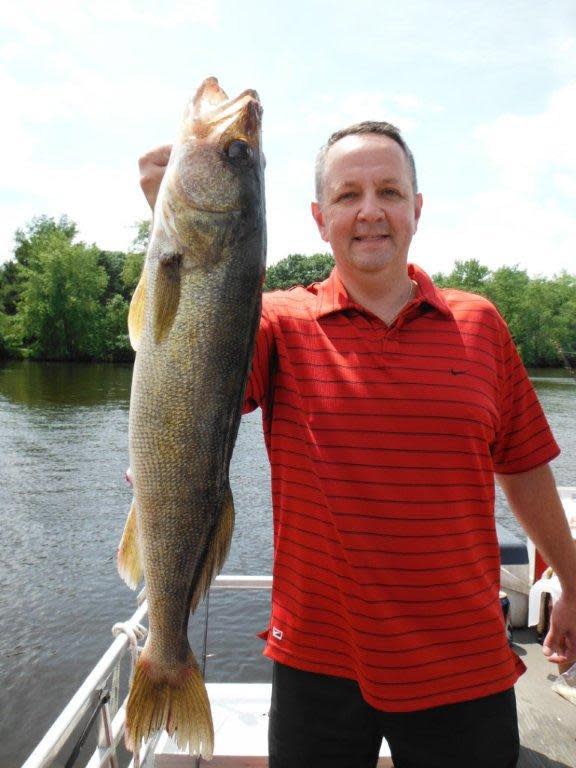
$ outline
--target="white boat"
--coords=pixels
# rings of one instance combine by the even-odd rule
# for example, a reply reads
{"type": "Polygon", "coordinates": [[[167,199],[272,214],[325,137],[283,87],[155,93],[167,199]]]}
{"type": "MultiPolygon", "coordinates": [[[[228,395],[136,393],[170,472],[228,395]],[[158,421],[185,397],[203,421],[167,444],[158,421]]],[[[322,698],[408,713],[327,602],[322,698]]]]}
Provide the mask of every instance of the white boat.
{"type": "MultiPolygon", "coordinates": [[[[139,756],[122,764],[116,751],[124,733],[126,699],[120,701],[121,665],[127,660],[133,664],[146,631],[142,624],[147,614],[147,605],[141,593],[137,610],[128,621],[112,628],[116,638],[21,768],[50,768],[61,755],[69,752],[72,737],[80,744],[87,730],[98,721],[98,745],[90,757],[82,763],[87,768],[180,768],[262,768],[267,765],[267,721],[271,690],[270,684],[209,683],[207,687],[212,707],[215,730],[215,757],[209,762],[181,753],[166,732],[158,734],[141,749],[139,756]],[[77,732],[84,724],[84,733],[77,732]]],[[[531,666],[539,671],[522,677],[517,688],[521,733],[527,740],[535,730],[538,744],[543,730],[556,759],[566,759],[563,741],[566,741],[566,755],[571,755],[576,712],[572,704],[549,693],[550,668],[529,633],[525,632],[518,648],[531,659],[531,666]],[[531,704],[535,699],[546,713],[554,712],[553,721],[547,727],[542,716],[530,713],[523,723],[522,696],[525,691],[525,700],[531,704]],[[531,721],[537,724],[535,729],[530,726],[531,721]]],[[[529,597],[538,581],[540,561],[531,541],[526,544],[498,524],[501,555],[501,586],[510,601],[511,626],[518,628],[527,626],[529,597]]],[[[212,589],[271,589],[271,576],[221,576],[215,580],[212,589]]],[[[576,487],[559,487],[559,491],[568,519],[576,521],[576,487]]],[[[379,768],[392,768],[389,746],[384,740],[378,764],[379,768]]],[[[567,766],[576,766],[576,762],[563,762],[567,766]]]]}
{"type": "MultiPolygon", "coordinates": [[[[535,592],[534,586],[540,579],[546,565],[530,538],[525,544],[498,525],[498,534],[501,546],[501,589],[507,594],[510,604],[510,618],[512,627],[528,627],[529,599],[531,591],[535,592]]],[[[568,520],[571,526],[573,537],[576,541],[576,487],[558,487],[558,492],[568,520]]]]}

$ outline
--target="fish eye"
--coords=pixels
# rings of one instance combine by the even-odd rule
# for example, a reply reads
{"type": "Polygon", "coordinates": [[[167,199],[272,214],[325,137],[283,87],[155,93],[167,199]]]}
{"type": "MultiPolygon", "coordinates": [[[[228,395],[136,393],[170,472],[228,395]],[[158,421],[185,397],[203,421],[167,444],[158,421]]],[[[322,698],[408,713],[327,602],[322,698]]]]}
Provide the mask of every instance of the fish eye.
{"type": "Polygon", "coordinates": [[[226,155],[230,161],[236,164],[239,164],[247,162],[251,160],[253,156],[253,151],[250,145],[245,140],[232,140],[225,150],[226,155]]]}

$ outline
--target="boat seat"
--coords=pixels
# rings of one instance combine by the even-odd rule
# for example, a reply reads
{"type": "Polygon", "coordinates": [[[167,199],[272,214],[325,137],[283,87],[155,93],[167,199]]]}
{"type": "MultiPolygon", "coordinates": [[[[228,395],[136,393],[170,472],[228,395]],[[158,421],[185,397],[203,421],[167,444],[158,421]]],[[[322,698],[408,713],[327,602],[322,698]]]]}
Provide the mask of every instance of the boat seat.
{"type": "Polygon", "coordinates": [[[527,543],[521,539],[498,522],[496,522],[496,528],[498,540],[500,548],[501,565],[521,565],[529,563],[527,543]]]}

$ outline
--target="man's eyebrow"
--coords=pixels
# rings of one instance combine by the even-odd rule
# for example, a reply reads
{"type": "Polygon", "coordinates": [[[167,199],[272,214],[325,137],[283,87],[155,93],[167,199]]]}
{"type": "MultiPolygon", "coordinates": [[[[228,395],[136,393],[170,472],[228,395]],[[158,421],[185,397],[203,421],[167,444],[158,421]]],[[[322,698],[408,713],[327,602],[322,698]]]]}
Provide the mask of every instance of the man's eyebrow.
{"type": "MultiPolygon", "coordinates": [[[[351,187],[357,186],[358,182],[351,180],[345,180],[334,185],[334,190],[339,191],[346,188],[351,187]]],[[[378,178],[378,183],[383,185],[388,184],[396,185],[401,183],[397,177],[384,177],[379,179],[378,178]]]]}

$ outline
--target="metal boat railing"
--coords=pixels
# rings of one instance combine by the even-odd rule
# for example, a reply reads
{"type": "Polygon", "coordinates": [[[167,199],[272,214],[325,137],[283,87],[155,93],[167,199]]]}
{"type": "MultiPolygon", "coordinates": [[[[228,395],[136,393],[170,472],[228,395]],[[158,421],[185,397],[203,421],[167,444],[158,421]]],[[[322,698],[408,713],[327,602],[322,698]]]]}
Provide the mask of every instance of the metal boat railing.
{"type": "MultiPolygon", "coordinates": [[[[148,609],[143,590],[139,597],[139,607],[126,623],[115,625],[117,636],[21,768],[49,768],[68,746],[70,738],[87,715],[92,713],[77,743],[81,746],[95,720],[98,719],[98,744],[85,766],[89,768],[120,768],[117,753],[117,747],[124,733],[126,697],[118,707],[118,699],[121,661],[130,653],[134,663],[138,651],[137,642],[146,633],[141,622],[146,618],[148,609]]],[[[271,589],[272,576],[219,575],[213,583],[211,589],[271,589]]],[[[151,755],[161,734],[158,734],[142,747],[140,754],[130,761],[128,768],[143,768],[151,755]]],[[[66,764],[66,768],[75,762],[73,753],[66,764]]]]}

